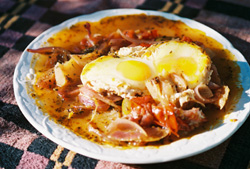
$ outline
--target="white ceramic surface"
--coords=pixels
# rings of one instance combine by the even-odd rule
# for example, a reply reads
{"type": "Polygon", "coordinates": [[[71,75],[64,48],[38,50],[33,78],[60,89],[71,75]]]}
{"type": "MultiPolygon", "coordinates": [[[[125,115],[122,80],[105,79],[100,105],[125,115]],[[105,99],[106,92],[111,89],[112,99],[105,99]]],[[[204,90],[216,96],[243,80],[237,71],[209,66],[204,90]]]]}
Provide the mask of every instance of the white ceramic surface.
{"type": "Polygon", "coordinates": [[[31,59],[33,54],[29,53],[25,50],[22,55],[14,73],[14,90],[16,99],[19,106],[24,115],[35,128],[51,140],[60,145],[66,148],[83,155],[94,158],[104,160],[125,163],[130,163],[139,164],[165,162],[168,161],[175,160],[195,155],[208,150],[216,146],[224,141],[237,131],[247,118],[250,110],[250,69],[247,62],[240,52],[233,47],[230,42],[217,32],[206,26],[195,21],[170,14],[161,12],[130,9],[117,9],[113,10],[107,10],[94,13],[89,15],[85,15],[70,19],[57,26],[50,28],[35,39],[27,48],[37,48],[52,35],[62,29],[70,26],[80,21],[97,21],[104,17],[108,16],[128,14],[135,14],[144,13],[148,15],[158,15],[173,20],[181,20],[192,28],[196,28],[204,31],[207,35],[212,37],[224,45],[225,48],[230,50],[237,58],[238,63],[241,69],[241,79],[244,90],[240,100],[235,109],[223,123],[219,126],[210,131],[204,132],[194,136],[189,139],[183,139],[161,147],[159,148],[137,148],[124,150],[108,147],[101,146],[79,137],[70,131],[57,124],[51,120],[39,110],[34,101],[27,93],[25,82],[26,75],[29,73],[31,59]],[[229,119],[235,119],[239,119],[235,122],[231,122],[229,119]]]}

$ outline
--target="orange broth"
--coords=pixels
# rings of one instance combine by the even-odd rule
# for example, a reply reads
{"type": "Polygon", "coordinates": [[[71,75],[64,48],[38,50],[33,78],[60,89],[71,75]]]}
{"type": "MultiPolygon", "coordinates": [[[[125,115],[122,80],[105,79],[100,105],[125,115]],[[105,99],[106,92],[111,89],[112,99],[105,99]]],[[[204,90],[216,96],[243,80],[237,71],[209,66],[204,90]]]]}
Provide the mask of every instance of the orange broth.
{"type": "MultiPolygon", "coordinates": [[[[177,139],[190,137],[194,135],[205,131],[215,127],[221,124],[226,114],[232,112],[240,97],[242,92],[242,88],[240,84],[239,77],[240,69],[236,61],[235,57],[218,42],[214,39],[208,36],[203,32],[199,30],[191,28],[181,21],[172,21],[159,16],[147,16],[143,14],[138,15],[133,15],[115,16],[104,18],[97,22],[89,22],[91,25],[91,30],[92,34],[98,34],[107,35],[117,30],[117,29],[124,30],[132,29],[133,30],[141,29],[148,30],[157,29],[158,34],[173,37],[180,38],[184,36],[190,37],[194,41],[198,41],[203,43],[205,47],[210,49],[215,55],[212,59],[217,68],[221,78],[224,83],[229,86],[230,90],[229,98],[225,107],[221,111],[215,108],[205,109],[203,111],[208,120],[204,125],[198,128],[187,135],[186,135],[177,139]]],[[[31,94],[35,100],[40,109],[58,123],[62,125],[84,138],[100,144],[116,146],[130,147],[134,145],[128,145],[126,142],[113,145],[109,143],[102,141],[102,139],[88,131],[87,125],[91,118],[91,111],[85,111],[81,114],[68,119],[68,112],[64,110],[69,110],[74,103],[74,100],[62,100],[54,90],[44,89],[40,89],[33,85],[34,89],[31,94]]],[[[46,43],[47,46],[59,46],[66,49],[70,49],[80,42],[85,37],[87,33],[83,25],[87,22],[80,22],[68,28],[63,29],[48,39],[46,43]]],[[[112,119],[117,118],[117,112],[97,113],[95,121],[98,122],[97,127],[101,130],[108,124],[109,124],[112,119]]],[[[32,62],[38,79],[44,70],[44,65],[47,59],[47,55],[41,55],[35,54],[32,62]]],[[[161,145],[170,143],[167,141],[165,142],[159,142],[152,144],[156,147],[161,145]]]]}

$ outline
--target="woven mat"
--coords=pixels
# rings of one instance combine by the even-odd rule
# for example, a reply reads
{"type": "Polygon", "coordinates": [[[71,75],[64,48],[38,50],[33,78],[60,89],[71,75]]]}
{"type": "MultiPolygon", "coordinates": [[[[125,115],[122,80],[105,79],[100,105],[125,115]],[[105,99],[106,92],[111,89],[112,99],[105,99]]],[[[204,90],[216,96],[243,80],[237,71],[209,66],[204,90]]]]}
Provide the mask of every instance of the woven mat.
{"type": "Polygon", "coordinates": [[[248,0],[141,0],[57,0],[15,0],[0,0],[0,168],[10,169],[15,168],[36,169],[65,168],[74,169],[100,169],[105,168],[118,169],[145,169],[156,168],[173,169],[186,168],[190,169],[197,168],[214,169],[219,168],[224,169],[244,169],[249,168],[250,152],[250,119],[248,119],[240,129],[228,140],[213,149],[201,154],[188,158],[176,161],[158,164],[142,165],[131,165],[102,161],[89,158],[78,154],[62,147],[49,140],[34,128],[31,125],[22,114],[17,105],[14,97],[12,80],[15,67],[25,47],[36,37],[45,30],[70,18],[84,14],[91,13],[99,10],[115,8],[131,8],[146,9],[162,11],[193,19],[205,24],[221,33],[245,56],[249,63],[250,59],[250,4],[248,0]]]}

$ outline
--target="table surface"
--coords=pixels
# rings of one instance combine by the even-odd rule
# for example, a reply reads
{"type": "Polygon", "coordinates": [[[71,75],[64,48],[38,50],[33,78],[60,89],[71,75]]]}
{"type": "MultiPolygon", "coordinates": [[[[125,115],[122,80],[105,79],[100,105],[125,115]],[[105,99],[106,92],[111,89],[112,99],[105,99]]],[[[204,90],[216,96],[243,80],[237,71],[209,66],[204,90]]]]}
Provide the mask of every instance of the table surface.
{"type": "Polygon", "coordinates": [[[45,30],[66,20],[73,17],[105,9],[124,8],[131,8],[157,10],[171,13],[196,20],[216,30],[226,37],[245,57],[250,64],[250,5],[249,0],[142,0],[69,0],[52,0],[48,1],[42,0],[0,0],[0,168],[10,169],[15,168],[30,168],[43,169],[58,168],[87,169],[102,168],[127,169],[162,168],[166,169],[193,168],[198,168],[213,169],[218,168],[233,169],[250,168],[250,119],[248,118],[241,128],[230,138],[218,146],[208,151],[198,155],[184,159],[160,164],[136,165],[129,165],[93,159],[83,156],[64,148],[48,139],[38,131],[27,121],[18,107],[14,96],[13,87],[13,75],[16,64],[17,64],[22,52],[31,41],[45,30]]]}

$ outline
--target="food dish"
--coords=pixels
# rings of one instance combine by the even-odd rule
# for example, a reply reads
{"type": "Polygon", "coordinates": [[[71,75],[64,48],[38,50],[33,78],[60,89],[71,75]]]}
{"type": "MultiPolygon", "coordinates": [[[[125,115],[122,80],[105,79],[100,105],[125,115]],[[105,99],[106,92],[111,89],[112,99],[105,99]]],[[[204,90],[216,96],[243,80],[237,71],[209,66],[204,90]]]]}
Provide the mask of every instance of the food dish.
{"type": "MultiPolygon", "coordinates": [[[[36,128],[53,141],[81,154],[100,159],[120,162],[129,163],[148,163],[168,161],[193,155],[204,151],[217,145],[234,133],[248,116],[249,110],[249,96],[243,94],[241,99],[234,112],[230,114],[222,125],[210,131],[196,135],[188,139],[183,139],[157,149],[147,148],[141,148],[122,150],[100,146],[80,138],[63,128],[59,127],[32,104],[33,100],[27,96],[24,80],[29,70],[29,66],[31,58],[31,54],[24,52],[15,72],[14,82],[15,88],[15,94],[19,105],[25,116],[36,128]],[[237,118],[236,122],[227,121],[227,119],[234,119],[237,118]],[[200,142],[204,142],[201,146],[200,142]],[[171,153],[175,150],[175,154],[171,153]],[[233,117],[235,114],[237,117],[233,117]],[[213,137],[219,135],[215,138],[213,137]]],[[[190,26],[197,28],[205,32],[208,36],[215,37],[220,42],[236,56],[242,71],[242,78],[246,78],[243,84],[244,92],[249,92],[249,79],[243,75],[249,73],[249,67],[244,58],[238,51],[234,49],[228,41],[216,32],[196,22],[186,19],[180,18],[176,16],[159,12],[134,10],[112,10],[108,11],[104,11],[87,16],[82,16],[66,22],[45,32],[27,47],[30,48],[38,48],[42,42],[59,30],[66,26],[69,26],[81,20],[87,19],[92,21],[92,19],[100,19],[99,16],[107,16],[121,14],[125,14],[144,13],[152,15],[160,15],[173,20],[181,20],[190,26]]]]}
{"type": "MultiPolygon", "coordinates": [[[[138,15],[123,15],[104,18],[97,22],[80,22],[62,30],[50,37],[40,49],[27,49],[28,52],[35,53],[32,61],[35,74],[31,84],[28,88],[36,102],[37,106],[54,120],[84,138],[102,145],[109,145],[122,148],[129,148],[139,146],[151,146],[156,147],[164,145],[182,138],[194,135],[197,128],[201,129],[216,123],[216,119],[221,119],[225,112],[229,112],[233,104],[225,104],[228,103],[237,102],[237,97],[241,92],[241,86],[237,85],[238,79],[238,66],[232,63],[222,66],[225,61],[229,62],[234,57],[228,52],[217,52],[224,50],[218,42],[211,38],[205,36],[203,32],[190,28],[180,21],[172,21],[161,17],[142,14],[138,15]],[[235,94],[233,99],[229,94],[230,90],[235,94]],[[102,27],[108,28],[103,32],[102,27]],[[223,77],[235,77],[227,79],[223,77]],[[232,71],[224,71],[229,69],[232,71]]],[[[26,80],[32,80],[29,76],[26,80]]]]}

